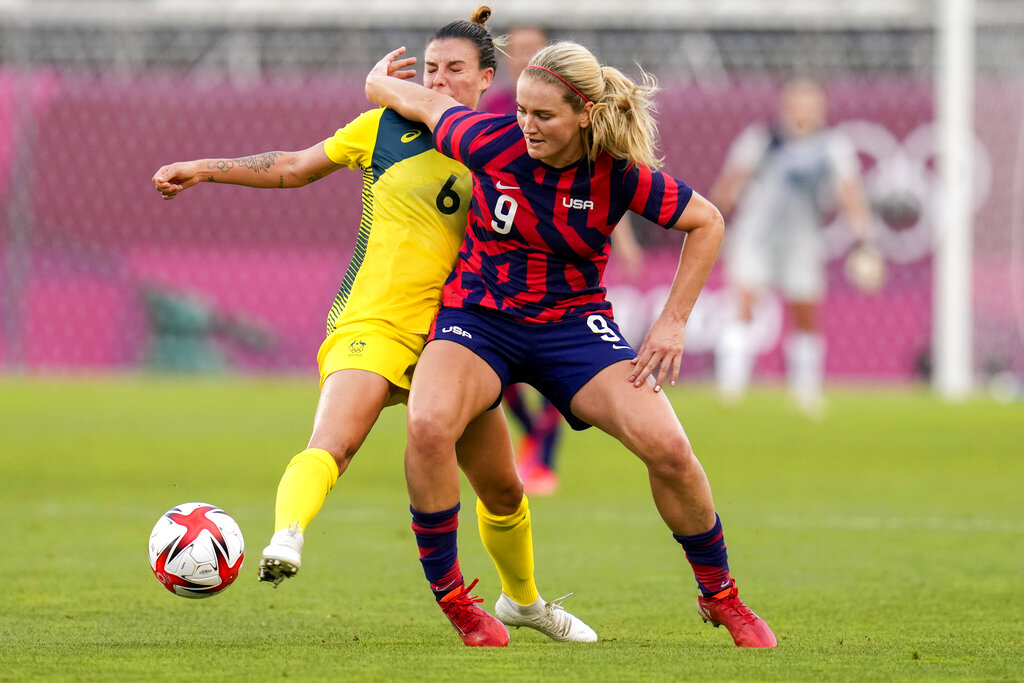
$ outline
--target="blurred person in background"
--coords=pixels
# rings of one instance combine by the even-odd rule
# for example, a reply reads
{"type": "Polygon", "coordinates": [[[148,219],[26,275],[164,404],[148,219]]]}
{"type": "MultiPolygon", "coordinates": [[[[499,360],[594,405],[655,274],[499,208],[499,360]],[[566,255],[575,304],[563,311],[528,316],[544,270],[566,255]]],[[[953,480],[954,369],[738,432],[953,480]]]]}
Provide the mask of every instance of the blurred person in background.
{"type": "MultiPolygon", "coordinates": [[[[564,421],[557,407],[542,395],[535,395],[524,384],[510,384],[504,391],[503,401],[523,433],[516,447],[516,462],[526,493],[537,496],[551,495],[557,490],[559,483],[555,468],[557,449],[564,421]]],[[[507,78],[503,78],[483,96],[481,110],[504,115],[516,115],[515,87],[520,75],[534,55],[550,43],[550,34],[539,26],[521,25],[509,29],[503,51],[506,57],[507,78]]],[[[613,251],[629,279],[635,279],[642,268],[643,252],[629,218],[626,214],[616,228],[612,242],[613,251]]]]}
{"type": "MultiPolygon", "coordinates": [[[[719,210],[681,181],[662,171],[655,146],[657,127],[651,113],[656,83],[646,73],[638,84],[613,67],[604,66],[582,45],[560,41],[535,54],[517,82],[517,117],[473,111],[450,97],[402,79],[413,75],[393,69],[405,47],[391,52],[376,64],[365,82],[369,99],[428,125],[441,152],[464,163],[475,175],[468,230],[455,269],[445,285],[442,304],[412,383],[407,422],[406,472],[413,515],[429,515],[455,530],[459,521],[459,488],[455,446],[465,424],[499,405],[505,385],[526,381],[546,395],[577,431],[594,425],[613,436],[644,463],[655,507],[689,562],[698,585],[697,606],[703,621],[726,626],[737,647],[776,647],[772,630],[739,599],[709,481],[662,386],[677,383],[689,314],[711,270],[722,239],[724,224],[719,210]],[[636,351],[619,333],[602,282],[612,230],[627,211],[634,211],[668,229],[685,233],[685,244],[665,306],[636,351]]],[[[453,571],[458,569],[455,534],[444,542],[453,571]]],[[[503,595],[495,609],[508,625],[514,618],[503,595]]]]}
{"type": "Polygon", "coordinates": [[[860,164],[851,142],[826,126],[826,96],[819,84],[807,78],[795,78],[784,84],[779,98],[777,117],[771,122],[753,124],[742,131],[729,150],[724,167],[709,192],[709,198],[726,216],[734,212],[727,234],[724,252],[726,282],[735,295],[736,315],[723,329],[715,350],[716,385],[721,400],[729,406],[742,399],[750,383],[755,356],[751,321],[758,298],[770,287],[776,287],[788,305],[793,329],[784,342],[788,390],[797,409],[810,418],[822,417],[824,408],[825,341],[820,330],[819,312],[826,288],[823,212],[833,196],[837,199],[846,223],[858,244],[866,243],[871,235],[871,222],[860,179],[860,164]]]}
{"type": "MultiPolygon", "coordinates": [[[[258,578],[276,586],[299,571],[305,531],[385,407],[407,401],[411,379],[439,304],[442,284],[451,271],[465,233],[473,178],[463,165],[435,151],[431,130],[385,109],[375,109],[361,115],[327,139],[301,152],[273,151],[237,159],[206,159],[164,165],[152,178],[165,200],[202,181],[262,188],[293,188],[313,183],[343,166],[364,171],[363,212],[356,250],[327,318],[327,336],[318,353],[321,390],[309,445],[289,462],[277,489],[274,534],[262,554],[258,578]]],[[[515,466],[510,434],[502,411],[486,411],[467,424],[457,443],[458,462],[479,497],[477,508],[481,538],[501,577],[503,593],[517,609],[516,626],[528,626],[560,641],[596,641],[595,631],[557,604],[540,598],[535,584],[531,516],[515,466]]],[[[471,21],[456,21],[436,31],[426,46],[424,85],[473,109],[492,81],[495,68],[493,39],[485,27],[490,8],[480,7],[471,21]]],[[[508,630],[476,605],[483,600],[472,596],[459,571],[438,578],[431,586],[439,605],[466,645],[505,646],[508,642],[508,630]]],[[[432,556],[430,548],[451,531],[428,516],[414,519],[413,529],[421,543],[423,565],[429,568],[443,562],[444,552],[432,556]]]]}
{"type": "Polygon", "coordinates": [[[501,50],[505,56],[506,74],[496,75],[494,85],[482,96],[480,110],[503,115],[514,115],[516,110],[515,86],[522,71],[529,63],[530,59],[550,42],[550,34],[542,27],[529,25],[513,26],[506,35],[505,43],[501,50]]]}

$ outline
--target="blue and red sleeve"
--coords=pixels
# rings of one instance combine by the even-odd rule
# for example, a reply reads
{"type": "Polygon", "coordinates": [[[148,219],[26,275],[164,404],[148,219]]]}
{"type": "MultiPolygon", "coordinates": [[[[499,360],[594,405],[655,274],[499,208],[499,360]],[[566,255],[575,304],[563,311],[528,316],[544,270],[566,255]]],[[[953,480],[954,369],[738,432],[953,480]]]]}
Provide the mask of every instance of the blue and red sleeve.
{"type": "Polygon", "coordinates": [[[509,142],[521,137],[512,117],[480,112],[461,105],[449,109],[442,114],[434,131],[435,145],[439,152],[463,164],[472,170],[479,170],[490,160],[507,147],[509,142]],[[515,128],[516,135],[509,137],[510,127],[515,128]]]}
{"type": "Polygon", "coordinates": [[[645,218],[666,228],[671,228],[678,220],[693,194],[693,190],[686,183],[660,171],[654,171],[643,165],[635,164],[630,170],[626,189],[632,189],[633,193],[628,207],[645,218]]]}

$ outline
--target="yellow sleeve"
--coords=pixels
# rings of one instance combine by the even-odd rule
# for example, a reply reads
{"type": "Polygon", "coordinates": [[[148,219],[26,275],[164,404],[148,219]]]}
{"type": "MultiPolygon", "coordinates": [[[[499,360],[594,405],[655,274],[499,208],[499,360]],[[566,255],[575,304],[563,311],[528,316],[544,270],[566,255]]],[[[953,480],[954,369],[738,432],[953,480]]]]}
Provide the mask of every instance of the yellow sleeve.
{"type": "Polygon", "coordinates": [[[324,142],[325,153],[334,163],[352,168],[369,168],[371,164],[373,151],[375,145],[379,121],[385,108],[380,108],[362,114],[342,128],[324,142]]]}

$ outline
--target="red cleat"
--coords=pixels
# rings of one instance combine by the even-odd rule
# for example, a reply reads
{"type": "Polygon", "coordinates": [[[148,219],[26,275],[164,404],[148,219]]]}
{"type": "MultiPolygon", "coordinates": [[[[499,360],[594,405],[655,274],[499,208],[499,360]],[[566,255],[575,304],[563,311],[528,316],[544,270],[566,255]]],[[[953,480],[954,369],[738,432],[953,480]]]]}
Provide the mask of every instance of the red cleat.
{"type": "Polygon", "coordinates": [[[503,647],[509,644],[509,634],[503,623],[476,605],[484,600],[469,593],[479,580],[475,580],[467,587],[462,585],[450,592],[437,603],[467,646],[503,647]]]}
{"type": "Polygon", "coordinates": [[[553,495],[557,491],[559,484],[558,476],[549,468],[539,464],[523,478],[524,492],[530,495],[540,497],[545,497],[553,495]]]}
{"type": "Polygon", "coordinates": [[[555,493],[559,484],[558,478],[554,471],[540,461],[539,448],[536,440],[528,435],[521,442],[516,461],[518,472],[524,487],[524,492],[532,496],[549,496],[555,493]]]}
{"type": "Polygon", "coordinates": [[[559,484],[558,478],[554,471],[537,460],[519,463],[519,473],[526,494],[539,497],[550,496],[556,492],[559,484]]]}
{"type": "Polygon", "coordinates": [[[516,452],[515,460],[517,465],[530,464],[539,462],[539,445],[536,439],[527,434],[522,437],[516,452]]]}
{"type": "Polygon", "coordinates": [[[738,597],[738,589],[734,583],[732,587],[710,598],[699,596],[697,602],[698,610],[704,622],[711,622],[716,628],[722,625],[726,627],[738,647],[771,648],[777,647],[777,639],[766,623],[746,606],[738,597]]]}

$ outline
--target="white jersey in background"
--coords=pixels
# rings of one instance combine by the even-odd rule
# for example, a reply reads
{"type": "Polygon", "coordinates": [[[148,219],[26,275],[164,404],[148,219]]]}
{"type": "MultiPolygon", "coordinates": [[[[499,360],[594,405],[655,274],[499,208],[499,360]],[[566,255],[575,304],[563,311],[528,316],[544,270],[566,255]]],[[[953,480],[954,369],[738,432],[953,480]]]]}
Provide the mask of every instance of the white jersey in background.
{"type": "Polygon", "coordinates": [[[825,260],[822,226],[823,209],[830,205],[840,184],[859,177],[859,162],[852,144],[837,132],[826,129],[809,135],[786,139],[775,129],[763,124],[756,124],[747,128],[732,145],[725,164],[729,167],[751,170],[752,175],[739,199],[736,213],[729,227],[727,276],[735,285],[756,290],[772,285],[777,286],[787,300],[818,300],[823,297],[825,288],[824,264],[825,260]]]}

